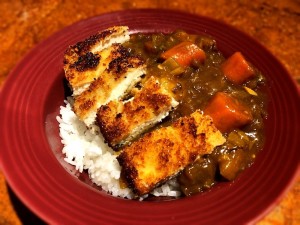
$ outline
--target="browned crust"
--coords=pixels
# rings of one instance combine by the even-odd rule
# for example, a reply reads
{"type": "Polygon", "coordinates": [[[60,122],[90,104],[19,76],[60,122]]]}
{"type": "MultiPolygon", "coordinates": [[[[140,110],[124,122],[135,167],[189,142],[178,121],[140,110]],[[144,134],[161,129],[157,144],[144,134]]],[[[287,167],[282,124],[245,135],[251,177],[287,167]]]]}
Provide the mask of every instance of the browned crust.
{"type": "Polygon", "coordinates": [[[136,56],[131,56],[128,50],[119,44],[114,44],[115,47],[112,53],[112,60],[109,64],[108,68],[90,85],[88,89],[75,98],[74,106],[74,110],[77,115],[83,121],[87,114],[93,110],[94,110],[96,114],[97,107],[97,101],[101,105],[106,104],[107,99],[114,88],[123,80],[127,79],[127,74],[128,70],[138,68],[144,65],[144,61],[140,57],[136,56]]]}
{"type": "MultiPolygon", "coordinates": [[[[73,86],[78,86],[81,82],[83,80],[87,79],[88,76],[95,78],[97,78],[101,75],[97,73],[97,67],[101,61],[101,55],[92,53],[88,51],[86,54],[79,57],[77,61],[68,65],[65,75],[67,79],[71,84],[73,86]]],[[[112,45],[111,50],[109,57],[110,61],[108,63],[107,68],[107,72],[113,74],[116,78],[119,78],[121,74],[126,72],[129,68],[133,68],[139,66],[143,64],[143,60],[138,56],[132,57],[127,49],[120,44],[116,43],[112,45]]]]}
{"type": "Polygon", "coordinates": [[[212,125],[211,118],[204,116],[198,110],[190,116],[183,117],[176,121],[171,126],[162,128],[146,134],[140,139],[124,149],[117,158],[122,168],[122,175],[130,188],[139,196],[149,193],[151,191],[157,186],[175,175],[188,165],[192,163],[201,155],[207,154],[211,153],[214,147],[207,143],[208,136],[214,137],[219,144],[223,144],[224,140],[220,132],[212,125]]]}
{"type": "MultiPolygon", "coordinates": [[[[127,142],[128,140],[132,140],[131,137],[133,129],[144,124],[148,121],[153,119],[163,112],[169,112],[172,108],[172,99],[171,94],[164,90],[154,77],[150,77],[144,84],[143,88],[135,95],[133,100],[125,103],[119,100],[112,101],[107,104],[100,107],[97,113],[97,119],[101,132],[111,148],[117,149],[127,142]]],[[[144,128],[146,129],[149,127],[143,127],[138,131],[142,133],[144,128]]],[[[151,124],[155,126],[155,123],[151,124]]]]}
{"type": "Polygon", "coordinates": [[[101,59],[101,55],[97,52],[92,52],[94,47],[95,47],[106,40],[107,42],[113,35],[117,35],[122,36],[128,31],[125,27],[119,26],[120,27],[115,27],[109,28],[96,34],[91,36],[83,41],[79,42],[75,45],[69,46],[64,55],[64,63],[65,77],[69,82],[72,88],[83,85],[86,81],[92,81],[92,77],[97,78],[99,74],[95,74],[97,71],[97,67],[100,63],[101,59]]]}
{"type": "MultiPolygon", "coordinates": [[[[75,45],[69,46],[65,52],[64,59],[64,67],[66,72],[65,74],[66,78],[71,84],[72,86],[72,81],[75,77],[74,73],[78,72],[82,72],[86,70],[88,68],[95,68],[95,66],[91,67],[86,66],[88,65],[91,60],[81,60],[84,59],[88,58],[88,55],[92,54],[94,54],[90,52],[92,47],[97,43],[104,39],[113,33],[117,32],[116,31],[115,29],[108,29],[91,36],[85,40],[77,43],[75,45]],[[78,67],[81,68],[86,68],[83,70],[78,69],[77,64],[83,64],[79,62],[81,61],[84,62],[84,66],[78,67]],[[75,71],[72,69],[75,68],[75,71]]],[[[98,58],[97,66],[99,63],[100,58],[98,58]]],[[[97,63],[92,63],[94,65],[97,63]]],[[[95,60],[92,60],[93,61],[95,62],[95,60]]]]}
{"type": "Polygon", "coordinates": [[[81,72],[86,71],[86,70],[95,68],[98,65],[101,58],[100,57],[98,54],[94,54],[91,52],[89,52],[84,55],[79,57],[77,61],[69,66],[71,67],[69,68],[74,68],[77,72],[81,72]]]}
{"type": "Polygon", "coordinates": [[[69,46],[65,52],[65,57],[64,62],[65,64],[75,62],[73,61],[77,61],[79,56],[84,55],[89,52],[91,51],[91,50],[96,44],[115,33],[119,32],[118,31],[116,27],[113,27],[99,32],[93,35],[92,35],[83,41],[81,41],[79,42],[74,45],[69,46]]]}
{"type": "Polygon", "coordinates": [[[117,46],[112,53],[112,59],[108,66],[107,71],[109,73],[113,74],[115,78],[113,79],[117,79],[120,78],[120,75],[126,73],[128,69],[138,67],[144,64],[144,62],[142,58],[136,55],[134,56],[131,55],[128,49],[124,47],[120,44],[115,44],[113,45],[117,46]]]}

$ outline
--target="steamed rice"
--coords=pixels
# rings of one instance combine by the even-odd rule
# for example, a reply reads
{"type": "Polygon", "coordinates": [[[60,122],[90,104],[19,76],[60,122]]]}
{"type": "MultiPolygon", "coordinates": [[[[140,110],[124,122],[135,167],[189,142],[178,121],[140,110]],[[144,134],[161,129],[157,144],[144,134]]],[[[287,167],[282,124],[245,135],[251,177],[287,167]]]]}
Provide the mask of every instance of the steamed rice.
{"type": "MultiPolygon", "coordinates": [[[[59,123],[60,135],[63,146],[62,152],[65,154],[64,160],[75,167],[79,172],[87,171],[92,182],[101,187],[103,190],[112,195],[124,198],[132,199],[134,196],[130,188],[121,188],[119,183],[121,168],[116,158],[117,154],[105,143],[98,127],[94,125],[88,128],[86,126],[83,122],[79,120],[75,113],[72,110],[73,99],[68,97],[68,101],[65,101],[65,106],[60,106],[60,116],[56,116],[59,123]]],[[[179,187],[175,179],[173,179],[152,191],[152,194],[156,196],[171,196],[176,197],[180,195],[179,187]]]]}

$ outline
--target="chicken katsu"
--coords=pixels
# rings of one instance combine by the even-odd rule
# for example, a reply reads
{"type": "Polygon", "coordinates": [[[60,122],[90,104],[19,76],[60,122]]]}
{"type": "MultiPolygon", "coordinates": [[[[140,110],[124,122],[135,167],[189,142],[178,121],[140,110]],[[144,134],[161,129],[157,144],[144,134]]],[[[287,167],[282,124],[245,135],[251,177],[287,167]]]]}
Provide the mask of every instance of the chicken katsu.
{"type": "Polygon", "coordinates": [[[107,69],[102,72],[97,79],[95,79],[87,89],[79,95],[75,96],[74,105],[74,110],[77,115],[87,126],[92,125],[95,121],[97,110],[100,106],[104,105],[112,100],[118,99],[125,95],[133,88],[135,84],[139,82],[141,78],[145,73],[145,66],[144,62],[140,57],[131,55],[129,51],[120,44],[114,44],[115,50],[113,54],[117,55],[110,62],[107,69]]]}
{"type": "Polygon", "coordinates": [[[96,34],[91,36],[83,41],[81,41],[76,44],[69,47],[66,51],[64,55],[64,64],[65,76],[69,83],[73,91],[73,95],[78,95],[88,88],[91,83],[100,76],[100,75],[107,67],[112,57],[116,58],[116,52],[115,48],[110,47],[115,43],[121,44],[129,40],[128,27],[124,26],[116,26],[99,32],[96,34]]]}
{"type": "Polygon", "coordinates": [[[97,113],[97,123],[105,139],[112,148],[117,149],[132,141],[151,127],[158,123],[169,114],[169,112],[178,105],[178,102],[173,98],[171,93],[163,88],[158,81],[152,76],[145,82],[143,87],[131,99],[126,101],[118,100],[111,101],[107,104],[100,107],[97,113]]]}
{"type": "Polygon", "coordinates": [[[140,196],[148,193],[161,183],[176,175],[187,166],[191,164],[202,155],[211,153],[216,146],[221,145],[225,142],[225,138],[222,136],[221,132],[217,130],[213,124],[212,119],[208,116],[204,116],[199,110],[189,116],[183,117],[176,121],[170,126],[161,128],[152,132],[145,134],[143,137],[124,149],[117,158],[122,168],[122,175],[127,183],[139,197],[140,196]]]}

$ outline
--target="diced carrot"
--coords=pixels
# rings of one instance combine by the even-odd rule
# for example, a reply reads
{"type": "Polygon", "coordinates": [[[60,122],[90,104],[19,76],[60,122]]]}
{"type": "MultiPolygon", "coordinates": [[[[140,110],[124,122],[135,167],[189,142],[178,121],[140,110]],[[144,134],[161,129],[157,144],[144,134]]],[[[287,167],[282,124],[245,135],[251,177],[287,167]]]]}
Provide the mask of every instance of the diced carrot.
{"type": "Polygon", "coordinates": [[[242,52],[235,52],[235,53],[222,63],[221,68],[224,74],[228,80],[235,84],[241,84],[254,75],[255,73],[253,69],[250,64],[249,64],[241,53],[242,52]]]}
{"type": "Polygon", "coordinates": [[[236,99],[223,92],[218,92],[213,96],[211,100],[206,107],[204,111],[204,114],[211,116],[213,120],[214,125],[222,132],[228,132],[234,129],[245,125],[251,122],[253,118],[252,117],[250,109],[245,105],[236,99]]]}
{"type": "Polygon", "coordinates": [[[205,60],[206,56],[204,51],[195,44],[191,42],[187,41],[184,41],[177,45],[162,53],[161,56],[163,59],[167,59],[171,57],[175,60],[182,66],[190,66],[193,61],[194,60],[198,60],[196,61],[202,62],[205,60]]]}

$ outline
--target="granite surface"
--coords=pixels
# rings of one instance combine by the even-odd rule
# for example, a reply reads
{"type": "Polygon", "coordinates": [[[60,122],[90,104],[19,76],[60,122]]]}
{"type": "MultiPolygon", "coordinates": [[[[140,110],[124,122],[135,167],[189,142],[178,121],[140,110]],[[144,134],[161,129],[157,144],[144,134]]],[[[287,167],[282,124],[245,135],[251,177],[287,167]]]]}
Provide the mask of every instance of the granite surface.
{"type": "MultiPolygon", "coordinates": [[[[141,1],[119,0],[111,1],[108,5],[107,1],[93,0],[85,0],[68,1],[58,0],[35,0],[15,1],[1,0],[0,6],[0,85],[4,83],[9,73],[25,54],[37,44],[62,28],[75,22],[89,17],[112,11],[136,8],[161,8],[182,10],[188,12],[208,16],[225,22],[247,33],[266,47],[278,58],[296,80],[300,78],[300,49],[299,45],[300,35],[300,2],[296,0],[255,0],[251,1],[241,0],[232,1],[218,0],[213,1],[207,0],[175,0],[171,1],[163,0],[145,0],[141,1]]],[[[6,184],[4,176],[0,170],[0,224],[33,224],[42,223],[27,209],[17,210],[20,203],[6,184]],[[19,214],[23,210],[31,220],[19,214]]],[[[257,224],[288,224],[293,225],[300,224],[300,180],[299,178],[292,188],[271,212],[257,224]]]]}

